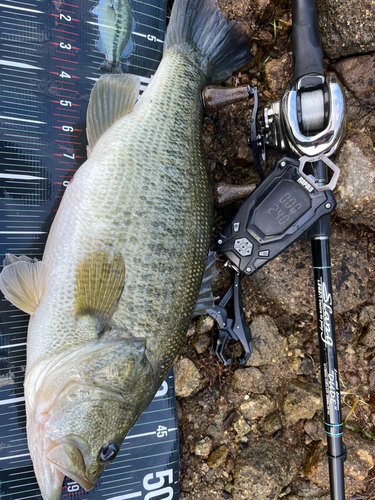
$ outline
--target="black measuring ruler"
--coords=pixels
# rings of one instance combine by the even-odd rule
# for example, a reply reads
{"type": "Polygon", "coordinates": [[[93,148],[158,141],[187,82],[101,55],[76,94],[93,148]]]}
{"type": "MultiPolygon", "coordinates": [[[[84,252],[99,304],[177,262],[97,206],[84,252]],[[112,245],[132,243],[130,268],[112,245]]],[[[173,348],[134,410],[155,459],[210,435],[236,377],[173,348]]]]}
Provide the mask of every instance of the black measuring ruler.
{"type": "MultiPolygon", "coordinates": [[[[0,263],[7,252],[41,259],[50,227],[65,189],[75,172],[86,159],[86,139],[85,132],[86,112],[91,89],[100,75],[99,68],[106,58],[102,40],[111,33],[104,30],[98,11],[108,8],[108,2],[96,0],[69,0],[65,2],[50,0],[0,0],[0,263]]],[[[94,490],[87,493],[75,482],[65,478],[61,498],[121,500],[137,498],[167,500],[178,499],[178,436],[173,373],[171,372],[149,406],[128,435],[115,461],[103,474],[94,490]]],[[[26,417],[23,390],[23,383],[26,361],[27,326],[29,317],[2,298],[0,305],[0,497],[7,500],[23,500],[40,497],[27,446],[26,435],[26,417]]],[[[130,1],[132,15],[131,38],[120,59],[122,71],[140,75],[142,92],[155,72],[162,55],[166,16],[166,0],[130,1]]]]}

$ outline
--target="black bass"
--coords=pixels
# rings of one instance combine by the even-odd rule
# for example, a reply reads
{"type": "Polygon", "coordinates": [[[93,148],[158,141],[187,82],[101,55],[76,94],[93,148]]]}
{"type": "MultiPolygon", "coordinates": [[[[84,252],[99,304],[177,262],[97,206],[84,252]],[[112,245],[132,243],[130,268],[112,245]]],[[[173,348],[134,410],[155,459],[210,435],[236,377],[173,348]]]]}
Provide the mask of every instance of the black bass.
{"type": "Polygon", "coordinates": [[[106,55],[106,61],[100,65],[100,72],[117,73],[122,73],[120,65],[120,59],[124,59],[130,56],[133,51],[132,31],[136,29],[136,22],[132,12],[130,4],[128,0],[100,0],[98,5],[91,12],[98,17],[99,37],[96,44],[97,48],[106,55]]]}
{"type": "Polygon", "coordinates": [[[193,315],[200,290],[209,248],[213,220],[210,173],[201,148],[202,90],[209,83],[220,83],[250,59],[248,36],[240,23],[228,22],[218,8],[215,0],[177,0],[173,8],[165,42],[163,58],[153,79],[138,101],[139,78],[129,75],[103,75],[93,88],[87,115],[88,157],[67,188],[49,234],[42,262],[7,255],[0,279],[1,290],[11,302],[31,315],[29,322],[25,387],[28,444],[38,482],[45,500],[58,500],[64,474],[90,490],[104,469],[115,457],[125,436],[152,399],[169,370],[193,315]]]}

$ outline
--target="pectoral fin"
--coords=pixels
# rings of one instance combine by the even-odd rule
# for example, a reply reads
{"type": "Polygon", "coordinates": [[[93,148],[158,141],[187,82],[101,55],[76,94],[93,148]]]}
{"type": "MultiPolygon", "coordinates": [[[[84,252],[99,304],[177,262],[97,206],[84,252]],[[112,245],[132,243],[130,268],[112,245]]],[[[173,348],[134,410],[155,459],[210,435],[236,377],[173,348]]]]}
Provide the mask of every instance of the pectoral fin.
{"type": "Polygon", "coordinates": [[[92,90],[88,107],[87,116],[87,133],[88,145],[87,150],[89,156],[93,148],[100,137],[111,125],[124,115],[132,111],[138,97],[140,84],[140,80],[138,76],[127,74],[110,74],[108,75],[103,75],[96,83],[92,90]]]}
{"type": "Polygon", "coordinates": [[[123,257],[120,252],[116,252],[112,256],[107,252],[93,252],[82,260],[77,269],[76,282],[75,311],[77,318],[84,316],[94,316],[99,321],[101,330],[108,323],[118,306],[125,282],[125,266],[123,257]]]}
{"type": "Polygon", "coordinates": [[[6,298],[14,305],[23,311],[29,314],[33,314],[38,306],[42,296],[45,286],[46,279],[48,275],[47,269],[43,262],[32,259],[25,256],[17,257],[7,253],[4,262],[4,268],[0,275],[0,288],[6,298]]]}

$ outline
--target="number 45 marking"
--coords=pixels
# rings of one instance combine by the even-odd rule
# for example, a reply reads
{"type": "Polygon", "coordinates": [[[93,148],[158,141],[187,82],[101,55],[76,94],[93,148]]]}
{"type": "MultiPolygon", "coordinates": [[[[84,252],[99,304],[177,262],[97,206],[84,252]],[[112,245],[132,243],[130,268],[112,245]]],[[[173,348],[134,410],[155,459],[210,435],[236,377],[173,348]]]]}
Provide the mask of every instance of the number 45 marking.
{"type": "Polygon", "coordinates": [[[159,425],[157,429],[157,433],[156,434],[158,438],[164,437],[168,435],[168,428],[161,425],[159,425]]]}

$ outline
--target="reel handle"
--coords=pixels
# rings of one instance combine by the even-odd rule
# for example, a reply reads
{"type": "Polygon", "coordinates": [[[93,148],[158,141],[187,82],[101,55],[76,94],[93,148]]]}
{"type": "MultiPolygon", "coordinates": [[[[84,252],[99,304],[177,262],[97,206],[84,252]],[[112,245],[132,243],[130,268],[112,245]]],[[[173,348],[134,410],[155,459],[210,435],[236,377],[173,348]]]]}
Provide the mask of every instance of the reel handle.
{"type": "Polygon", "coordinates": [[[296,81],[303,76],[312,74],[323,75],[323,55],[319,30],[317,14],[315,4],[315,0],[292,0],[292,51],[293,57],[294,79],[296,81]]]}

